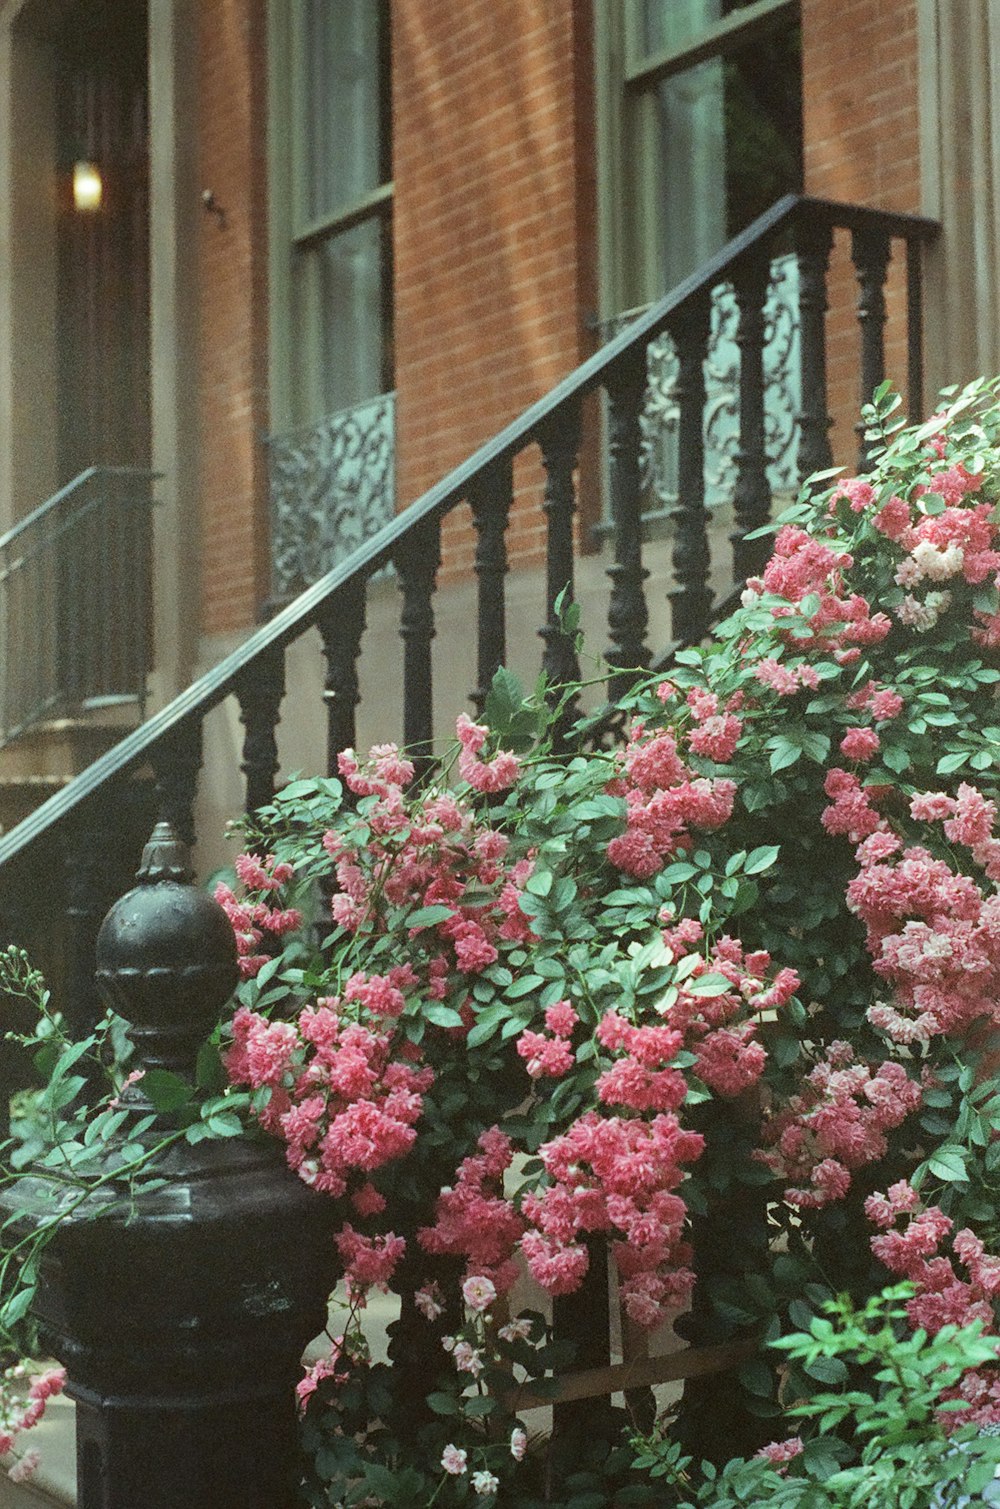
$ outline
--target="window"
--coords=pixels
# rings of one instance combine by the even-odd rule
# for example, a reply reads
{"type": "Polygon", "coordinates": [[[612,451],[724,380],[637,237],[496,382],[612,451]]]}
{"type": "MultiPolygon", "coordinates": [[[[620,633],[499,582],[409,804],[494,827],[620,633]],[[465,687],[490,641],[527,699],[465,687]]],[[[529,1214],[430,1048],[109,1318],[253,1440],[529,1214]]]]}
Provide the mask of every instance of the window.
{"type": "Polygon", "coordinates": [[[391,517],[395,507],[392,305],[392,213],[389,0],[272,0],[269,10],[270,398],[272,432],[268,441],[271,490],[272,600],[283,600],[328,570],[391,517]]]}
{"type": "Polygon", "coordinates": [[[373,398],[392,388],[391,215],[392,200],[388,0],[284,0],[271,8],[272,349],[276,361],[277,425],[310,423],[373,398]]]}
{"type": "Polygon", "coordinates": [[[800,189],[802,172],[801,67],[797,0],[630,0],[626,5],[607,0],[599,8],[598,60],[601,121],[602,234],[606,313],[617,313],[660,297],[785,192],[800,189]]]}
{"type": "MultiPolygon", "coordinates": [[[[781,196],[802,186],[801,62],[798,0],[598,0],[596,36],[603,336],[613,335],[634,314],[668,292],[781,196]]],[[[776,260],[765,313],[769,337],[765,351],[766,413],[772,490],[783,494],[795,485],[798,392],[797,281],[794,257],[776,260]]],[[[705,456],[706,503],[713,508],[731,503],[735,474],[739,357],[735,341],[738,313],[731,288],[723,284],[713,291],[711,329],[706,365],[705,456]]],[[[677,511],[677,407],[674,391],[678,360],[666,334],[650,347],[646,401],[642,417],[646,520],[668,522],[677,511]]]]}

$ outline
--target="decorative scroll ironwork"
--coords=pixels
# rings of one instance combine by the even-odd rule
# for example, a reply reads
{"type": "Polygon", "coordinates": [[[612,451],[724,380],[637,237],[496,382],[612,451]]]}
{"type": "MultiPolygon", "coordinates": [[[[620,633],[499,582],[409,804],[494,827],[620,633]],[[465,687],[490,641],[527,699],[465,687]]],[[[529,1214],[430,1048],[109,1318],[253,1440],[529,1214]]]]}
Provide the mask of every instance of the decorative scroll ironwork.
{"type": "MultiPolygon", "coordinates": [[[[774,259],[763,314],[765,402],[764,421],[767,479],[772,493],[794,491],[797,485],[799,378],[798,266],[793,255],[774,259]]],[[[739,308],[732,284],[727,281],[712,290],[710,335],[705,365],[706,399],[704,422],[705,466],[705,506],[710,509],[732,501],[736,487],[739,444],[739,308]]],[[[672,516],[678,507],[678,442],[679,408],[676,395],[678,359],[672,338],[666,333],[648,347],[648,387],[642,415],[640,457],[646,515],[672,516]]],[[[614,336],[642,311],[634,310],[602,325],[604,338],[614,336]]]]}
{"type": "Polygon", "coordinates": [[[301,428],[268,438],[271,510],[272,594],[278,601],[289,598],[313,583],[390,521],[395,511],[395,394],[389,393],[301,428]]]}

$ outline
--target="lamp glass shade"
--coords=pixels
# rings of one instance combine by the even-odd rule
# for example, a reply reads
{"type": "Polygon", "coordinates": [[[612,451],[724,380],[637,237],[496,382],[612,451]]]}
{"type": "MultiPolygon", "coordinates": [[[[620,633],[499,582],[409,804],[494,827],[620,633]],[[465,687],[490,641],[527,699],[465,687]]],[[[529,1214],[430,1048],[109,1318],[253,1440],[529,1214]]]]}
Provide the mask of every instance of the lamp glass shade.
{"type": "Polygon", "coordinates": [[[103,181],[99,170],[95,163],[85,160],[78,160],[73,167],[73,201],[75,209],[82,212],[93,212],[100,209],[103,196],[103,181]]]}

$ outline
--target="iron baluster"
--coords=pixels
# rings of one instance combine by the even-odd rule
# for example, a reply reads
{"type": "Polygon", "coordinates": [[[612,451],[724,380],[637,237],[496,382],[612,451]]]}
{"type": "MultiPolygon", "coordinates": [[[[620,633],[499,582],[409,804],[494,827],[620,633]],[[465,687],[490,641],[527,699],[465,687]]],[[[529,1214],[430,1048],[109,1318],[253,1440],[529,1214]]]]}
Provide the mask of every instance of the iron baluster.
{"type": "Polygon", "coordinates": [[[477,537],[474,565],[477,577],[477,687],[470,695],[478,717],[482,716],[493,675],[506,661],[505,578],[508,568],[505,537],[513,495],[512,458],[507,454],[484,471],[477,484],[470,488],[468,500],[477,537]]]}
{"type": "MultiPolygon", "coordinates": [[[[553,1301],[553,1336],[556,1341],[570,1341],[574,1346],[573,1367],[583,1369],[608,1367],[610,1360],[609,1252],[607,1240],[599,1233],[587,1239],[589,1264],[581,1286],[573,1293],[557,1296],[553,1301]]],[[[553,1404],[552,1440],[571,1449],[604,1434],[612,1435],[614,1417],[609,1396],[553,1404]]]]}
{"type": "MultiPolygon", "coordinates": [[[[576,508],[574,473],[579,452],[581,432],[581,412],[578,400],[559,411],[537,434],[546,476],[543,505],[547,522],[546,567],[546,622],[540,633],[544,641],[542,664],[550,685],[554,688],[579,679],[579,666],[573,633],[564,627],[562,619],[574,601],[574,519],[576,508]]],[[[574,720],[576,699],[572,697],[565,707],[561,723],[565,726],[574,720]]]]}
{"type": "Polygon", "coordinates": [[[280,718],[280,707],[285,691],[285,663],[284,648],[280,645],[271,648],[255,665],[252,673],[239,678],[235,688],[245,733],[240,767],[246,782],[245,808],[249,814],[272,800],[275,789],[275,779],[280,765],[276,735],[276,728],[280,718]]]}
{"type": "Polygon", "coordinates": [[[704,501],[704,417],[706,390],[704,364],[710,325],[711,303],[707,294],[691,300],[670,328],[679,361],[674,391],[678,409],[678,503],[676,511],[676,533],[672,561],[677,588],[669,594],[672,607],[672,632],[675,643],[684,644],[697,642],[706,633],[712,597],[708,584],[710,553],[707,528],[708,516],[704,501]]]}
{"type": "Polygon", "coordinates": [[[338,772],[338,757],[341,751],[357,746],[356,709],[360,701],[358,666],[362,639],[366,626],[367,578],[360,576],[352,579],[324,605],[317,618],[327,668],[323,693],[327,723],[327,774],[334,777],[338,772]]]}
{"type": "MultiPolygon", "coordinates": [[[[303,1346],[323,1327],[334,1270],[335,1205],[289,1171],[279,1148],[232,1138],[224,1144],[175,1145],[155,1181],[143,1181],[123,1199],[112,1148],[105,1183],[84,1194],[79,1218],[60,1223],[41,1256],[33,1310],[49,1352],[67,1364],[67,1394],[76,1404],[78,1509],[293,1509],[299,1501],[295,1389],[303,1346]]],[[[192,884],[185,851],[168,825],[158,825],[145,849],[137,885],[118,901],[100,926],[96,948],[97,978],[108,1004],[128,1023],[140,1071],[163,1069],[193,1081],[199,1044],[210,1033],[238,980],[235,937],[223,909],[192,884]]],[[[41,1183],[28,1168],[15,1188],[4,1190],[0,1221],[31,1231],[52,1211],[39,1198],[41,1183]]],[[[142,1076],[122,1094],[127,1119],[152,1118],[151,1142],[174,1131],[170,1113],[158,1115],[142,1089],[142,1076]]]]}
{"type": "Polygon", "coordinates": [[[610,700],[623,695],[639,670],[649,665],[650,654],[646,641],[648,610],[643,585],[649,574],[642,564],[642,488],[640,455],[641,415],[647,386],[646,353],[643,348],[613,372],[608,385],[608,437],[610,505],[614,534],[615,561],[606,571],[611,583],[608,620],[611,643],[604,656],[612,672],[608,685],[610,700]]]}
{"type": "MultiPolygon", "coordinates": [[[[875,389],[885,380],[885,352],[884,329],[886,321],[886,306],[884,290],[891,251],[888,235],[875,231],[853,230],[852,235],[852,256],[859,286],[857,313],[860,328],[861,404],[870,404],[875,389]]],[[[870,470],[873,465],[863,421],[855,426],[859,439],[858,469],[861,473],[870,470]]]]}
{"type": "Polygon", "coordinates": [[[159,821],[168,822],[184,843],[193,847],[195,840],[194,807],[197,790],[198,777],[202,762],[202,723],[200,717],[184,723],[169,733],[150,750],[150,758],[155,774],[157,816],[159,821]]]}
{"type": "Polygon", "coordinates": [[[84,807],[64,835],[62,854],[63,859],[65,943],[62,1010],[70,1039],[81,1038],[91,1032],[102,1013],[94,978],[94,949],[101,921],[115,893],[113,866],[116,844],[109,839],[117,830],[108,806],[91,803],[84,807]]]}
{"type": "Polygon", "coordinates": [[[433,720],[432,667],[431,646],[435,631],[432,599],[440,560],[440,522],[436,516],[420,523],[402,545],[395,558],[403,595],[400,631],[404,646],[404,743],[419,775],[427,773],[432,758],[433,720]]]}
{"type": "Polygon", "coordinates": [[[799,455],[799,473],[802,480],[833,465],[829,435],[832,422],[827,410],[828,396],[826,365],[825,317],[827,308],[827,272],[833,236],[831,225],[801,218],[796,227],[796,248],[799,270],[801,393],[799,455]]]}
{"type": "Polygon", "coordinates": [[[767,474],[767,460],[765,448],[764,309],[771,274],[769,260],[759,255],[742,264],[734,278],[734,292],[739,314],[736,337],[739,354],[739,435],[736,456],[736,480],[734,494],[734,530],[730,537],[733,553],[733,581],[739,584],[763,568],[771,547],[769,539],[746,540],[746,536],[768,522],[771,509],[771,492],[767,474]]]}

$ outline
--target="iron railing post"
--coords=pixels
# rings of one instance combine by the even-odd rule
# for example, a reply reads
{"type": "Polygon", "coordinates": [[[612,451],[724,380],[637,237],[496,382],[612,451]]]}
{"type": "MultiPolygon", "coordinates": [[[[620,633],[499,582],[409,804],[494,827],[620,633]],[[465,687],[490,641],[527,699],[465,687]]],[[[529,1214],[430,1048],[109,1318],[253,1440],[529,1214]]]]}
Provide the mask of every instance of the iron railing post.
{"type": "MultiPolygon", "coordinates": [[[[326,1298],[333,1283],[335,1203],[312,1191],[287,1168],[278,1146],[239,1141],[174,1142],[149,1190],[108,1183],[57,1229],[41,1257],[35,1312],[45,1344],[68,1371],[67,1391],[77,1404],[77,1509],[292,1509],[297,1502],[297,1435],[294,1388],[304,1347],[326,1324],[326,1298]]],[[[234,935],[223,910],[187,880],[186,851],[167,824],[160,824],[145,851],[138,886],[114,904],[98,938],[98,982],[107,999],[130,1023],[139,1066],[191,1074],[200,1043],[212,1027],[238,979],[234,935]]],[[[0,1197],[0,1215],[23,1233],[52,1214],[30,1174],[0,1197]]],[[[151,1110],[139,1082],[124,1093],[123,1102],[138,1119],[151,1110]]],[[[161,1116],[146,1137],[160,1141],[170,1129],[170,1117],[161,1116]]]]}

